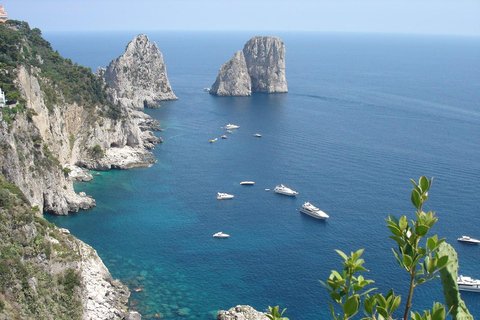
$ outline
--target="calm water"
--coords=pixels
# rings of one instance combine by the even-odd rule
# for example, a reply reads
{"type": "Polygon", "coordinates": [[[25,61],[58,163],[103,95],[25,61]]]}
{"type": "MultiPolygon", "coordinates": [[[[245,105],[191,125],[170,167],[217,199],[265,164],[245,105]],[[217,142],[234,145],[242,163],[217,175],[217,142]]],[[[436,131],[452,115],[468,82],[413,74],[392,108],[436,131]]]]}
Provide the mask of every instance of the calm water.
{"type": "MultiPolygon", "coordinates": [[[[254,34],[198,33],[148,33],[164,54],[169,78],[179,101],[161,103],[163,107],[146,112],[160,121],[165,131],[159,134],[166,141],[154,151],[158,162],[152,168],[105,172],[88,183],[76,183],[76,189],[96,197],[98,207],[65,217],[47,217],[96,248],[115,278],[119,278],[132,289],[142,286],[143,292],[132,292],[131,305],[146,317],[161,313],[164,319],[214,319],[217,310],[247,303],[260,310],[279,304],[292,320],[329,319],[328,296],[317,280],[325,280],[333,269],[340,269],[340,258],[333,249],[349,252],[364,247],[368,277],[376,280],[376,285],[383,293],[392,287],[406,298],[407,277],[396,263],[390,249],[394,244],[383,221],[389,213],[415,217],[410,201],[411,179],[424,174],[436,177],[426,209],[437,211],[439,221],[433,231],[448,240],[459,253],[461,274],[480,278],[479,263],[480,247],[461,244],[455,240],[461,235],[480,236],[480,38],[352,34],[278,34],[286,43],[288,94],[255,94],[251,97],[217,98],[204,92],[214,81],[219,68],[254,34]],[[330,215],[328,221],[319,221],[298,212],[304,200],[312,202],[330,215]],[[296,199],[266,191],[281,183],[300,192],[296,199]],[[225,140],[219,139],[227,122],[242,126],[225,140]],[[231,201],[216,201],[216,192],[227,192],[236,195],[231,201]],[[214,239],[211,234],[221,230],[231,235],[230,239],[214,239]],[[239,186],[242,180],[255,180],[255,186],[239,186]],[[263,138],[252,137],[257,131],[263,138]]],[[[115,34],[46,34],[46,38],[64,56],[94,69],[119,56],[136,33],[115,34]]],[[[414,310],[430,307],[433,301],[443,301],[439,280],[419,287],[414,296],[414,310]]],[[[462,293],[473,316],[480,317],[480,294],[462,293]]]]}

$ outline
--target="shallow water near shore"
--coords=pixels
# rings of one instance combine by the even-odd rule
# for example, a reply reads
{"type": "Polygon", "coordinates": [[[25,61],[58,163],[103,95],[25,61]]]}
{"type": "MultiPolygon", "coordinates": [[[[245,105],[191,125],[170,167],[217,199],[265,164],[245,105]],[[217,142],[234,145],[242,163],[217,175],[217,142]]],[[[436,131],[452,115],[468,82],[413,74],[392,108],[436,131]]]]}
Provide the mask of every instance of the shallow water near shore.
{"type": "MultiPolygon", "coordinates": [[[[480,71],[480,39],[463,37],[349,34],[278,34],[286,44],[288,94],[255,94],[251,97],[215,97],[202,90],[213,83],[219,68],[254,34],[238,33],[148,33],[163,53],[169,78],[178,101],[162,102],[161,108],[145,111],[161,123],[164,132],[156,133],[165,140],[153,151],[158,162],[150,168],[102,172],[91,181],[75,183],[75,189],[93,196],[97,202],[97,208],[64,217],[46,216],[57,225],[64,227],[96,249],[113,276],[129,286],[132,292],[130,306],[148,319],[161,314],[164,319],[214,319],[217,311],[248,303],[260,311],[277,304],[287,309],[285,316],[298,320],[330,318],[327,294],[317,280],[326,280],[332,269],[341,269],[340,258],[333,249],[349,252],[365,247],[365,266],[371,271],[365,276],[376,281],[375,286],[385,293],[391,288],[406,297],[407,276],[396,263],[390,248],[394,246],[384,220],[389,214],[415,216],[410,201],[411,179],[424,175],[436,177],[425,209],[436,211],[439,221],[432,231],[453,245],[459,254],[461,274],[479,278],[479,247],[459,243],[455,240],[462,235],[480,237],[480,71]],[[327,221],[317,220],[298,212],[304,201],[309,201],[330,215],[327,221]],[[297,198],[273,194],[273,187],[282,183],[299,192],[297,198]],[[228,122],[240,125],[227,139],[220,139],[228,122]],[[216,199],[216,192],[234,193],[235,199],[222,201],[216,199]],[[230,234],[229,239],[216,239],[211,236],[218,230],[230,234]],[[244,180],[255,180],[255,186],[239,185],[244,180]]],[[[95,70],[122,54],[126,45],[136,34],[58,34],[44,35],[61,54],[95,70]]],[[[413,309],[419,311],[444,300],[438,280],[420,287],[415,292],[413,309]]],[[[462,296],[474,317],[480,317],[480,294],[465,292],[462,296]]]]}

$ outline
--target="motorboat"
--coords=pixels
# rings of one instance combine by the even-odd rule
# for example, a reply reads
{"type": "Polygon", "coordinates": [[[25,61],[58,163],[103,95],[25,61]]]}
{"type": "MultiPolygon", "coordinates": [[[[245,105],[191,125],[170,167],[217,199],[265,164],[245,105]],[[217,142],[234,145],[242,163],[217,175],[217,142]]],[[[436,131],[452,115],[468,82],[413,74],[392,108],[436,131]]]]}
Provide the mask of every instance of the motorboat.
{"type": "Polygon", "coordinates": [[[462,236],[462,237],[457,239],[458,241],[466,243],[475,244],[479,244],[480,242],[480,240],[472,238],[468,236],[462,236]]]}
{"type": "Polygon", "coordinates": [[[218,232],[214,234],[213,237],[218,238],[226,238],[230,237],[230,235],[222,232],[218,232]]]}
{"type": "Polygon", "coordinates": [[[216,139],[212,139],[208,142],[212,143],[216,142],[218,139],[219,138],[214,138],[216,139]]]}
{"type": "Polygon", "coordinates": [[[240,126],[233,124],[227,124],[225,127],[225,129],[229,130],[234,129],[238,129],[240,126]]]}
{"type": "Polygon", "coordinates": [[[221,138],[223,139],[227,139],[227,136],[226,135],[222,135],[221,138]]]}
{"type": "Polygon", "coordinates": [[[459,290],[475,292],[480,292],[480,280],[474,279],[470,277],[461,275],[457,278],[457,282],[458,288],[459,290]]]}
{"type": "Polygon", "coordinates": [[[244,181],[240,182],[240,185],[253,185],[256,183],[253,181],[244,181]]]}
{"type": "Polygon", "coordinates": [[[290,196],[294,196],[298,195],[298,192],[291,189],[287,187],[282,184],[280,185],[275,187],[274,192],[290,196]]]}
{"type": "Polygon", "coordinates": [[[218,192],[217,195],[217,199],[219,200],[230,199],[234,198],[234,195],[229,194],[225,193],[218,192]]]}
{"type": "Polygon", "coordinates": [[[234,132],[231,130],[226,130],[226,133],[232,134],[234,132]]]}
{"type": "Polygon", "coordinates": [[[203,91],[209,92],[210,90],[211,89],[207,87],[203,89],[205,90],[203,91]]]}
{"type": "Polygon", "coordinates": [[[308,215],[317,219],[325,219],[329,218],[328,214],[327,214],[321,210],[310,203],[309,202],[305,202],[300,210],[300,212],[304,213],[308,215]]]}
{"type": "Polygon", "coordinates": [[[254,137],[262,137],[262,135],[258,133],[256,133],[255,132],[254,137]]]}
{"type": "Polygon", "coordinates": [[[267,192],[271,190],[269,188],[265,188],[265,192],[266,190],[267,192]]]}

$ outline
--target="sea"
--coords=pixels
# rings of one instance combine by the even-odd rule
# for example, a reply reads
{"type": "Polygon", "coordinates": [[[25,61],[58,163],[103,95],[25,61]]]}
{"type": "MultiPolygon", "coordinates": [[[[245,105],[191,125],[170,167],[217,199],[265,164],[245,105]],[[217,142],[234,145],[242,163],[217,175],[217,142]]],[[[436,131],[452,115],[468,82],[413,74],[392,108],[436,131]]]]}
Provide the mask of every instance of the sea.
{"type": "MultiPolygon", "coordinates": [[[[373,287],[385,294],[392,288],[403,297],[401,307],[394,317],[402,318],[408,287],[408,276],[395,260],[392,250],[395,246],[385,222],[389,214],[415,219],[415,209],[410,201],[411,179],[418,180],[421,175],[435,178],[423,210],[436,212],[438,221],[429,234],[445,238],[458,253],[461,274],[480,279],[480,247],[457,242],[462,235],[480,237],[480,38],[463,36],[345,33],[243,32],[181,32],[153,31],[144,33],[157,44],[164,57],[170,82],[179,100],[161,102],[161,108],[144,111],[159,122],[164,131],[154,133],[165,140],[153,150],[157,162],[148,168],[93,173],[93,181],[75,183],[76,192],[84,191],[95,198],[98,205],[91,210],[60,216],[46,215],[48,219],[94,247],[115,279],[119,279],[131,289],[129,307],[140,312],[145,319],[215,319],[218,310],[227,310],[238,305],[250,305],[260,311],[279,305],[291,320],[331,319],[328,294],[318,280],[326,281],[332,270],[342,270],[342,260],[335,249],[348,253],[364,248],[365,278],[375,280],[373,287]],[[203,90],[213,84],[221,66],[252,37],[258,35],[279,36],[286,45],[286,75],[289,92],[280,94],[255,93],[250,97],[216,97],[203,90]],[[331,217],[323,222],[298,211],[307,200],[331,217]],[[299,192],[295,198],[277,194],[272,190],[281,183],[299,192]],[[233,193],[234,199],[221,201],[216,199],[217,192],[233,193]],[[240,125],[222,140],[227,123],[240,125]],[[230,234],[225,240],[212,237],[218,230],[230,234]],[[244,180],[256,181],[254,186],[239,185],[244,180]]],[[[126,46],[139,32],[45,32],[44,36],[62,56],[96,70],[123,54],[126,46]]],[[[412,310],[422,312],[436,301],[445,303],[439,278],[417,287],[414,292],[412,310]]],[[[480,293],[462,292],[462,297],[475,318],[480,318],[480,293]]]]}

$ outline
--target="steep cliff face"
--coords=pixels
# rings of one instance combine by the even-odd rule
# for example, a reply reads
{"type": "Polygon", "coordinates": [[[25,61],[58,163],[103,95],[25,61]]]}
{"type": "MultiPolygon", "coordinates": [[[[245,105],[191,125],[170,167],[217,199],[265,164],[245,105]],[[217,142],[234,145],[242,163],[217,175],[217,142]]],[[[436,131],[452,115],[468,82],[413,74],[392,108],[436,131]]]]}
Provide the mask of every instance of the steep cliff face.
{"type": "Polygon", "coordinates": [[[166,66],[163,60],[163,56],[155,43],[151,43],[146,35],[140,34],[129,43],[124,54],[111,62],[104,72],[102,72],[105,79],[110,85],[113,90],[112,95],[115,102],[119,102],[123,106],[133,109],[142,109],[145,107],[159,107],[159,100],[176,100],[177,98],[173,92],[167,76],[166,66]]]}
{"type": "Polygon", "coordinates": [[[92,248],[69,234],[68,230],[57,228],[43,218],[35,216],[36,211],[26,203],[26,198],[19,188],[7,182],[0,173],[0,250],[1,254],[0,265],[0,319],[124,319],[128,313],[125,304],[129,296],[129,290],[118,281],[114,280],[97,254],[92,248]]]}
{"type": "Polygon", "coordinates": [[[276,93],[283,93],[288,91],[285,73],[285,44],[277,37],[258,36],[251,39],[246,43],[242,51],[238,51],[233,58],[221,67],[215,82],[212,86],[210,92],[212,94],[222,96],[248,96],[253,92],[276,93]]]}
{"type": "Polygon", "coordinates": [[[252,86],[252,92],[277,93],[288,92],[285,71],[285,46],[281,39],[277,37],[258,36],[249,40],[245,45],[243,50],[249,74],[251,78],[252,86]]]}
{"type": "Polygon", "coordinates": [[[251,96],[251,80],[248,71],[244,55],[242,51],[237,51],[234,55],[228,62],[221,67],[215,83],[211,87],[210,93],[220,96],[251,96]]]}

